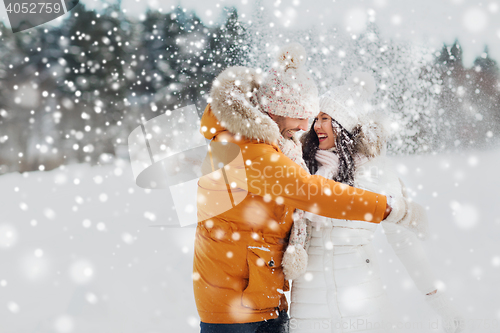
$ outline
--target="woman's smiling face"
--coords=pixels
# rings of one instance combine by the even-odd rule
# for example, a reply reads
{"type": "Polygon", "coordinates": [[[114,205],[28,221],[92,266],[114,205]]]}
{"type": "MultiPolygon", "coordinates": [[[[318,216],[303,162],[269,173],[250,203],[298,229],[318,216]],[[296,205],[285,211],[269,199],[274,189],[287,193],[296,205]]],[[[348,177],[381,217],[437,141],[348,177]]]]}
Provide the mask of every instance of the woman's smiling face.
{"type": "Polygon", "coordinates": [[[332,119],[327,113],[320,112],[315,119],[314,130],[318,136],[319,142],[319,149],[325,150],[334,147],[335,145],[337,135],[333,128],[332,123],[332,119]]]}

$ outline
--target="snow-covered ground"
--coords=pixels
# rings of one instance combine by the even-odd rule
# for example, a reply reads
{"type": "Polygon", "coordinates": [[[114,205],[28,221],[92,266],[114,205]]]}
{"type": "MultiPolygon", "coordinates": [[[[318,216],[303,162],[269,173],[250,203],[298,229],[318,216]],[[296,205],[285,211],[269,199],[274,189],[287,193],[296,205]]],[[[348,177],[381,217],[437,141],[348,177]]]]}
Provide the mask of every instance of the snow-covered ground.
{"type": "MultiPolygon", "coordinates": [[[[25,175],[9,174],[0,177],[0,333],[51,332],[135,333],[172,332],[198,332],[199,326],[191,285],[194,228],[178,228],[168,190],[145,190],[135,186],[129,161],[116,160],[113,164],[97,167],[74,165],[48,172],[33,172],[25,175]]],[[[414,193],[416,201],[429,208],[432,238],[424,244],[441,285],[459,308],[477,327],[466,332],[500,332],[500,226],[499,201],[500,177],[497,170],[500,163],[500,149],[481,152],[465,152],[461,155],[415,156],[394,158],[396,168],[414,193]]],[[[377,235],[375,244],[380,250],[381,267],[388,291],[401,319],[414,327],[406,332],[440,332],[429,328],[438,318],[429,310],[382,235],[377,235]]]]}

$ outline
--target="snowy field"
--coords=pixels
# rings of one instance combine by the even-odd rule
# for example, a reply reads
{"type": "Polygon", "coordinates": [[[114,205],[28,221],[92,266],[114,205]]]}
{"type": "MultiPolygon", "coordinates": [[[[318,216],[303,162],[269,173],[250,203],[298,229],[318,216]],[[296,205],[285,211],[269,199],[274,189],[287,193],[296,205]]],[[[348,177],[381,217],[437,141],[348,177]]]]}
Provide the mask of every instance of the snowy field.
{"type": "MultiPolygon", "coordinates": [[[[118,160],[106,166],[73,165],[48,172],[34,172],[23,175],[9,174],[0,177],[1,214],[0,219],[0,333],[89,333],[118,333],[197,332],[199,325],[192,292],[191,279],[194,228],[178,228],[168,191],[154,191],[138,188],[134,183],[129,161],[118,160]]],[[[412,190],[416,201],[429,207],[432,238],[424,244],[439,281],[458,308],[471,320],[475,327],[466,332],[500,332],[500,222],[499,177],[500,149],[481,152],[465,152],[459,155],[419,156],[401,157],[393,159],[398,171],[412,190]]],[[[414,327],[406,332],[441,332],[427,328],[438,318],[429,310],[383,236],[378,234],[374,243],[380,250],[382,275],[386,282],[387,290],[402,320],[414,327]]]]}

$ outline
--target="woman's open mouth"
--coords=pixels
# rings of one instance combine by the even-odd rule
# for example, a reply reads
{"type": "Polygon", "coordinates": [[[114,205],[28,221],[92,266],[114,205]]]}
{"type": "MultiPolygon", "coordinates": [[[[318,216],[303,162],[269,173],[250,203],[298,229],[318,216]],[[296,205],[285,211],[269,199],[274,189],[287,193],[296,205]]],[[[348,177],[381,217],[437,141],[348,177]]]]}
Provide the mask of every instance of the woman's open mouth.
{"type": "Polygon", "coordinates": [[[328,136],[325,134],[318,134],[319,143],[320,142],[324,141],[326,140],[328,136]]]}

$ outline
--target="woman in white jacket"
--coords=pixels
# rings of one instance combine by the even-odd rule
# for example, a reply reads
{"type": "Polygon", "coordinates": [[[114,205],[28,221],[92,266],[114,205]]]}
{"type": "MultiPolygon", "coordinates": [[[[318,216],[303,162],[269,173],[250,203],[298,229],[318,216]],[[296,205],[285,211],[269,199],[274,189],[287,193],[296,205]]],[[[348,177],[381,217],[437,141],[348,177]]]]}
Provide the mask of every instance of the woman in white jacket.
{"type": "MultiPolygon", "coordinates": [[[[430,306],[441,315],[446,332],[461,332],[463,321],[446,297],[434,287],[435,277],[418,238],[426,235],[426,215],[423,208],[407,198],[403,184],[391,169],[385,154],[386,137],[382,126],[371,117],[368,100],[375,89],[374,79],[368,74],[358,72],[343,86],[337,87],[321,97],[319,114],[310,130],[302,138],[304,159],[311,172],[356,187],[388,195],[393,209],[386,222],[381,223],[388,241],[430,306]]],[[[378,224],[333,219],[307,213],[306,218],[310,221],[306,239],[293,227],[288,249],[283,260],[284,271],[288,279],[292,279],[290,332],[392,332],[397,324],[391,320],[390,307],[379,273],[376,254],[371,243],[378,224]],[[308,259],[303,257],[303,248],[307,251],[308,259]]]]}

